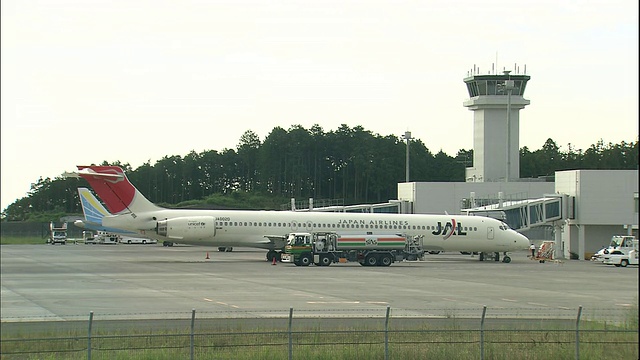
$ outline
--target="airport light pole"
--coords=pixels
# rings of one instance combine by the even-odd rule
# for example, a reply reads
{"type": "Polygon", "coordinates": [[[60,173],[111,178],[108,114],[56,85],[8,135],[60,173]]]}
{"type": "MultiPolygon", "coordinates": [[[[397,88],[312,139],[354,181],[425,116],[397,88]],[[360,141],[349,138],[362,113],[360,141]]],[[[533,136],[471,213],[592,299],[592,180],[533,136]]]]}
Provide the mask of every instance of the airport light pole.
{"type": "Polygon", "coordinates": [[[510,79],[510,75],[509,75],[511,71],[505,70],[504,73],[508,77],[504,84],[504,87],[507,92],[507,117],[506,121],[507,123],[506,154],[506,171],[505,182],[509,182],[510,176],[510,167],[511,163],[510,158],[511,136],[511,124],[510,120],[511,112],[511,98],[512,92],[515,87],[514,85],[514,81],[510,79]]]}
{"type": "Polygon", "coordinates": [[[410,131],[406,131],[404,135],[402,137],[407,140],[406,141],[406,167],[405,182],[409,182],[409,177],[410,179],[409,172],[410,169],[409,164],[409,148],[410,140],[412,139],[410,131]]]}

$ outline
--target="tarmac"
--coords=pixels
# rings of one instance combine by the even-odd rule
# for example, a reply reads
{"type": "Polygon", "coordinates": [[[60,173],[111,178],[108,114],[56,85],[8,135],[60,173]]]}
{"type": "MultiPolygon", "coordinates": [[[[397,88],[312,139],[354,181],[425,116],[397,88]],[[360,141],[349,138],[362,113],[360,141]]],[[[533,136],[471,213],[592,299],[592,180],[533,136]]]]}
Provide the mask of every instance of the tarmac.
{"type": "Polygon", "coordinates": [[[287,318],[291,311],[301,317],[383,317],[389,308],[394,316],[423,317],[480,316],[485,306],[488,315],[510,317],[514,315],[536,317],[575,317],[581,306],[587,314],[606,314],[611,310],[629,310],[638,307],[638,266],[620,268],[583,260],[568,260],[542,263],[529,259],[526,251],[511,254],[512,262],[479,261],[477,257],[452,253],[426,255],[423,261],[399,262],[387,267],[365,267],[356,263],[334,264],[328,267],[298,267],[292,264],[267,262],[264,249],[234,248],[233,252],[218,252],[216,248],[195,246],[127,245],[4,245],[0,246],[1,282],[1,323],[54,321],[58,322],[86,320],[91,312],[98,319],[117,320],[180,318],[189,319],[193,313],[210,318],[287,318]]]}

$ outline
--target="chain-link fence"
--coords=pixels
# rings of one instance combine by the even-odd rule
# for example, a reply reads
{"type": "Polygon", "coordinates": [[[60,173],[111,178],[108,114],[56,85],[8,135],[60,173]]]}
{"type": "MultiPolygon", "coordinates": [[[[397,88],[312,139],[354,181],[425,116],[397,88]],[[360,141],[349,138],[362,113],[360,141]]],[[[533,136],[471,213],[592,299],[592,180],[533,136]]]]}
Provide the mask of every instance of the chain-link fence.
{"type": "MultiPolygon", "coordinates": [[[[43,243],[45,243],[44,239],[48,238],[50,231],[50,222],[0,222],[0,237],[38,237],[43,239],[43,243]]],[[[67,237],[72,238],[82,238],[82,229],[73,225],[73,222],[67,222],[67,237]]],[[[62,222],[60,222],[57,220],[53,220],[56,226],[62,226],[62,222]]]]}
{"type": "Polygon", "coordinates": [[[67,317],[67,321],[2,321],[1,359],[309,359],[602,359],[611,358],[638,359],[638,309],[550,309],[546,308],[514,309],[435,309],[395,310],[388,308],[357,311],[323,310],[253,311],[188,313],[138,314],[103,314],[67,317]]]}

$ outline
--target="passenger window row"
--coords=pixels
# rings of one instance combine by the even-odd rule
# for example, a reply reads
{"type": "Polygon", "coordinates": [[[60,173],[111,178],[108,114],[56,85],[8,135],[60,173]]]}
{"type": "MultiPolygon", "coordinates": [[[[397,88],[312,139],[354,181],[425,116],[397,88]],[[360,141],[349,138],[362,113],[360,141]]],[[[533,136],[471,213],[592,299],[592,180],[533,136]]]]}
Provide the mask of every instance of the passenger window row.
{"type": "MultiPolygon", "coordinates": [[[[372,225],[350,224],[318,224],[314,223],[311,228],[338,229],[343,229],[347,228],[351,229],[355,228],[370,229],[387,229],[410,230],[436,230],[437,226],[393,225],[372,225]]],[[[260,222],[231,222],[225,221],[223,226],[248,227],[252,226],[255,227],[283,227],[292,228],[296,227],[301,228],[306,228],[308,224],[303,223],[299,223],[292,225],[292,223],[260,222]]],[[[477,231],[477,227],[460,227],[464,231],[477,231]]]]}

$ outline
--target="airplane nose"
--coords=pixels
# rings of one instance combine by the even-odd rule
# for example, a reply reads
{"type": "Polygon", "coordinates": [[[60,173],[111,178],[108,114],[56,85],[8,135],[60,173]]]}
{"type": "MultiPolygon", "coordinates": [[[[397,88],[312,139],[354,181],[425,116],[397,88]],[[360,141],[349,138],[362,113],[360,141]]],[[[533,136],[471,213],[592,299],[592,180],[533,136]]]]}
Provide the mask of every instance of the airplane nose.
{"type": "Polygon", "coordinates": [[[516,239],[515,237],[515,242],[517,245],[521,250],[525,250],[529,248],[530,244],[530,242],[528,238],[522,234],[515,231],[515,230],[511,230],[515,233],[516,239]]]}

